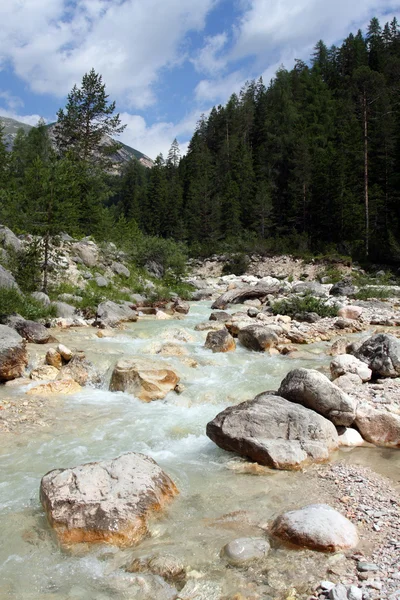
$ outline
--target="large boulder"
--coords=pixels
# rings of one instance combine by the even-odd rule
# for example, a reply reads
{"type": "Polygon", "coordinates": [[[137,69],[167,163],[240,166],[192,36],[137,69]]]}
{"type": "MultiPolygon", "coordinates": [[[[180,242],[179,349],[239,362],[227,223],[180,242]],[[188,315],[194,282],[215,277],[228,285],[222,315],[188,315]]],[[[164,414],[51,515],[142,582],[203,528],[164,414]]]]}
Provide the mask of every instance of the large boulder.
{"type": "Polygon", "coordinates": [[[93,364],[82,357],[75,355],[66,365],[62,366],[57,379],[71,379],[76,382],[81,386],[86,386],[84,385],[99,383],[100,377],[93,364]]]}
{"type": "Polygon", "coordinates": [[[118,361],[114,368],[110,383],[110,391],[123,391],[131,394],[145,402],[162,399],[171,391],[175,389],[180,380],[179,376],[167,365],[163,362],[158,362],[146,359],[133,359],[122,359],[118,361]]]}
{"type": "Polygon", "coordinates": [[[64,302],[59,301],[55,301],[51,303],[56,309],[56,316],[60,318],[69,318],[74,316],[76,311],[75,307],[64,302]]]}
{"type": "Polygon", "coordinates": [[[346,278],[334,284],[330,290],[330,295],[337,296],[351,296],[356,293],[356,289],[353,285],[351,279],[346,278]]]}
{"type": "Polygon", "coordinates": [[[15,326],[16,331],[25,339],[30,343],[43,344],[47,343],[52,336],[51,335],[50,330],[43,325],[34,321],[28,320],[23,320],[17,322],[15,326]]]}
{"type": "Polygon", "coordinates": [[[323,285],[319,283],[314,281],[308,282],[298,282],[292,285],[292,292],[298,294],[307,295],[311,295],[317,297],[324,297],[328,295],[327,288],[323,285]]]}
{"type": "Polygon", "coordinates": [[[239,304],[250,299],[261,299],[265,298],[270,294],[277,294],[282,287],[280,283],[274,284],[259,283],[259,284],[252,286],[245,286],[229,290],[216,299],[211,308],[224,310],[229,304],[239,304]]]}
{"type": "Polygon", "coordinates": [[[162,264],[157,262],[153,260],[149,260],[145,263],[144,267],[148,274],[158,279],[162,279],[164,277],[165,271],[165,270],[162,264]]]}
{"type": "Polygon", "coordinates": [[[349,354],[343,354],[338,356],[330,363],[330,369],[332,377],[335,380],[340,377],[347,374],[357,374],[363,382],[370,381],[372,374],[372,372],[364,362],[349,354]]]}
{"type": "Polygon", "coordinates": [[[236,344],[234,338],[230,334],[226,328],[216,331],[210,331],[207,335],[205,346],[206,348],[211,349],[214,353],[219,352],[228,352],[236,350],[236,344]]]}
{"type": "Polygon", "coordinates": [[[232,319],[232,315],[224,311],[215,311],[213,312],[212,312],[209,318],[210,321],[215,321],[224,322],[222,323],[228,322],[232,319]]]}
{"type": "Polygon", "coordinates": [[[354,305],[348,305],[341,307],[338,311],[338,316],[346,319],[350,319],[355,320],[359,319],[364,309],[362,307],[354,305]]]}
{"type": "Polygon", "coordinates": [[[354,356],[366,364],[372,371],[375,376],[384,377],[390,377],[392,378],[400,376],[400,341],[392,335],[388,334],[378,334],[371,337],[364,342],[359,349],[354,352],[354,356]]]}
{"type": "Polygon", "coordinates": [[[112,271],[118,275],[125,276],[123,277],[129,278],[130,276],[130,272],[128,268],[121,263],[117,262],[112,262],[111,267],[112,271]]]}
{"type": "Polygon", "coordinates": [[[97,320],[102,326],[109,327],[114,327],[123,322],[136,322],[138,318],[137,312],[130,307],[129,303],[123,304],[118,304],[112,301],[105,301],[98,306],[97,311],[97,320]]]}
{"type": "Polygon", "coordinates": [[[8,381],[22,376],[23,373],[28,362],[28,358],[25,340],[13,329],[4,325],[0,325],[0,382],[8,381]]]}
{"type": "Polygon", "coordinates": [[[51,302],[49,296],[43,292],[33,292],[31,295],[33,298],[45,306],[51,305],[50,304],[51,302]]]}
{"type": "Polygon", "coordinates": [[[179,298],[176,298],[176,299],[173,303],[172,307],[174,311],[180,314],[188,314],[190,309],[190,305],[186,302],[179,298]]]}
{"type": "Polygon", "coordinates": [[[273,330],[263,325],[251,324],[239,330],[238,335],[239,342],[248,349],[262,352],[267,350],[274,346],[279,342],[279,338],[273,330]]]}
{"type": "Polygon", "coordinates": [[[98,262],[98,250],[95,244],[91,243],[80,242],[73,245],[73,248],[75,252],[82,261],[85,266],[90,267],[95,267],[98,262]]]}
{"type": "Polygon", "coordinates": [[[383,410],[378,410],[366,404],[358,407],[355,424],[362,436],[365,440],[378,446],[395,447],[400,447],[400,415],[383,410]]]}
{"type": "Polygon", "coordinates": [[[168,500],[175,496],[178,492],[174,483],[151,458],[141,454],[131,452],[112,460],[90,463],[67,469],[57,469],[49,472],[42,478],[40,488],[40,498],[48,519],[62,544],[68,544],[86,542],[104,542],[122,547],[130,546],[139,542],[147,533],[147,518],[153,513],[162,509],[168,500]]]}
{"type": "Polygon", "coordinates": [[[281,397],[266,392],[251,400],[229,407],[217,415],[207,426],[206,435],[220,447],[262,464],[278,469],[298,469],[307,463],[327,460],[331,451],[338,447],[338,435],[336,429],[332,423],[317,413],[297,404],[293,404],[281,397]]]}
{"type": "Polygon", "coordinates": [[[276,537],[286,542],[302,547],[327,552],[334,552],[354,548],[358,543],[359,539],[356,527],[345,517],[327,504],[316,504],[307,506],[298,510],[294,510],[281,515],[272,523],[271,533],[276,537]]]}
{"type": "Polygon", "coordinates": [[[278,394],[290,401],[297,403],[315,411],[328,419],[338,426],[349,426],[353,423],[355,416],[356,405],[355,401],[334,384],[323,374],[313,369],[307,369],[301,368],[290,371],[281,383],[278,394]]]}
{"type": "Polygon", "coordinates": [[[15,289],[19,291],[19,287],[14,277],[10,272],[0,265],[0,290],[1,288],[10,289],[15,289]]]}
{"type": "Polygon", "coordinates": [[[7,249],[7,247],[12,247],[14,251],[19,252],[21,249],[21,242],[15,234],[7,227],[3,225],[0,225],[0,245],[7,249]]]}

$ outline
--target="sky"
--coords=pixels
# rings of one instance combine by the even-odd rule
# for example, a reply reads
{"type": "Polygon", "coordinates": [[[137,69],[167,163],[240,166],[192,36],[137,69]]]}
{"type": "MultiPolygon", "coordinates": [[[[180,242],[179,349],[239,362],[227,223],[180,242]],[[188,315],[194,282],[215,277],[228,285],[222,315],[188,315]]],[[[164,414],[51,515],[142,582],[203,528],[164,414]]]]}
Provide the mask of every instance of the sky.
{"type": "Polygon", "coordinates": [[[207,114],[213,105],[222,104],[248,80],[262,76],[267,85],[280,65],[291,69],[296,58],[308,61],[315,43],[322,38],[329,45],[339,42],[351,32],[366,28],[372,16],[377,16],[382,24],[394,16],[400,17],[400,0],[2,0],[0,5],[0,114],[34,125],[41,116],[48,122],[55,121],[58,108],[65,106],[67,94],[91,68],[102,75],[110,100],[114,100],[126,129],[119,139],[154,159],[161,152],[166,155],[173,139],[177,138],[184,153],[200,115],[207,114]]]}

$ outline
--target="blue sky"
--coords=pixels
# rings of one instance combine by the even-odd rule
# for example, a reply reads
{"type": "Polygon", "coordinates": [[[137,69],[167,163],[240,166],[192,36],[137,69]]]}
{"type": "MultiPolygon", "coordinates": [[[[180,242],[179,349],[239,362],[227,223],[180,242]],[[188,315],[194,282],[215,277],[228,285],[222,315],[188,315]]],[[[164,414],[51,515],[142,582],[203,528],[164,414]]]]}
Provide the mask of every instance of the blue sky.
{"type": "Polygon", "coordinates": [[[160,152],[166,154],[173,139],[177,137],[184,152],[200,114],[208,112],[213,105],[226,102],[232,92],[237,92],[246,80],[262,76],[267,84],[281,64],[291,69],[295,58],[308,59],[316,42],[322,38],[328,45],[340,41],[351,31],[366,27],[372,16],[378,16],[383,23],[394,15],[400,16],[400,0],[3,0],[0,4],[0,114],[35,124],[40,116],[51,122],[74,83],[79,84],[84,73],[93,68],[102,75],[111,99],[115,99],[123,121],[127,126],[121,140],[154,158],[160,152]]]}

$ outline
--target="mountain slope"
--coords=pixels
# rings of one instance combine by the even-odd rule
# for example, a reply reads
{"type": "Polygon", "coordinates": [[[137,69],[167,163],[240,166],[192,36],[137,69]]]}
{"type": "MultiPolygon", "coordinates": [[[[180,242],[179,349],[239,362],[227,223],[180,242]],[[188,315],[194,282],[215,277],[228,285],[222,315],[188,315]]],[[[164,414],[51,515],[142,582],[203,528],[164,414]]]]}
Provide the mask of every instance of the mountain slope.
{"type": "MultiPolygon", "coordinates": [[[[150,168],[154,165],[153,160],[141,152],[127,145],[120,142],[121,147],[117,152],[115,158],[117,162],[122,164],[127,162],[133,158],[137,159],[143,166],[150,168]]],[[[11,118],[0,116],[0,120],[4,126],[6,141],[8,149],[11,149],[18,130],[22,128],[26,133],[32,128],[32,126],[18,121],[11,118]]],[[[48,126],[50,130],[54,127],[54,122],[48,126]]],[[[107,138],[111,139],[107,137],[104,143],[107,143],[107,138]]]]}

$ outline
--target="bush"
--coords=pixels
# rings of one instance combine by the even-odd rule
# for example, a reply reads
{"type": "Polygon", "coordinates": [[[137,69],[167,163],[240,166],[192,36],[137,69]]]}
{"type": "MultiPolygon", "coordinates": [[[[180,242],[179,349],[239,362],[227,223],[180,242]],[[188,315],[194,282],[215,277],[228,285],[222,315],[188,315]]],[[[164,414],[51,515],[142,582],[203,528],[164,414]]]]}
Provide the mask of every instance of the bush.
{"type": "Polygon", "coordinates": [[[333,317],[337,316],[338,307],[336,305],[332,306],[327,304],[326,301],[320,298],[313,297],[312,295],[306,295],[302,297],[296,296],[270,304],[274,314],[287,315],[293,317],[297,314],[306,313],[315,313],[322,317],[333,317]]]}
{"type": "Polygon", "coordinates": [[[354,297],[358,300],[381,299],[386,299],[394,296],[395,294],[391,291],[387,289],[381,288],[370,288],[366,287],[360,289],[354,297]]]}
{"type": "Polygon", "coordinates": [[[223,275],[229,275],[231,274],[239,276],[245,274],[248,268],[249,264],[249,260],[248,256],[243,253],[238,253],[231,256],[228,261],[224,266],[222,271],[223,275]]]}
{"type": "Polygon", "coordinates": [[[169,276],[173,279],[180,280],[185,273],[188,254],[185,244],[170,239],[166,239],[153,236],[142,236],[135,250],[135,259],[138,266],[143,267],[150,261],[154,261],[162,266],[165,276],[169,276]]]}
{"type": "Polygon", "coordinates": [[[19,314],[26,319],[31,320],[35,320],[44,319],[56,316],[56,308],[53,306],[44,306],[42,303],[28,295],[24,296],[14,289],[2,289],[0,296],[0,315],[9,315],[15,313],[19,314]]]}

